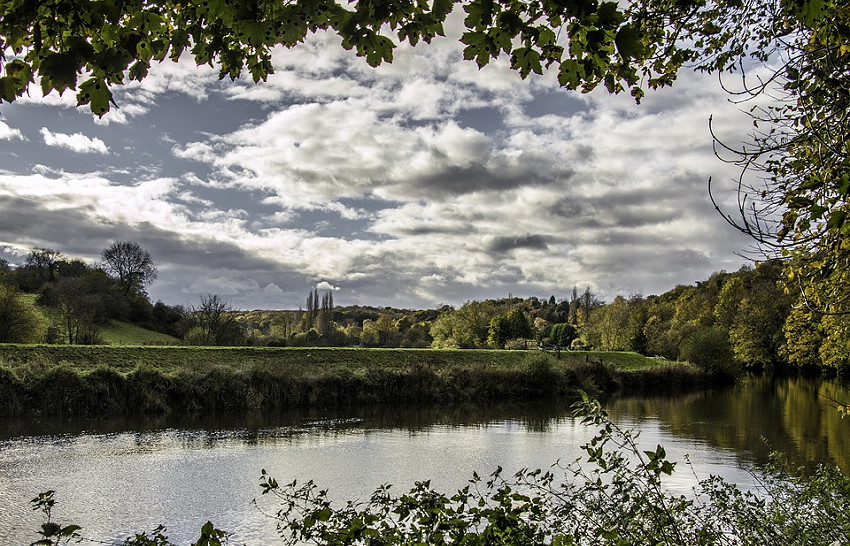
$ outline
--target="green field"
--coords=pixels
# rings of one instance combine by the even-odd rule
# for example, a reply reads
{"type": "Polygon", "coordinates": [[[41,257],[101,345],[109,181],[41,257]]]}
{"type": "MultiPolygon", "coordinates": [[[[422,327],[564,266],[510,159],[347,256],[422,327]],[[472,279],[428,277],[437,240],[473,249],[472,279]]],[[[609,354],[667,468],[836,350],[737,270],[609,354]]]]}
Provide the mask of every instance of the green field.
{"type": "Polygon", "coordinates": [[[168,335],[148,330],[130,323],[115,321],[113,320],[101,328],[101,335],[105,343],[111,345],[166,345],[173,346],[182,343],[178,339],[168,335]]]}
{"type": "MultiPolygon", "coordinates": [[[[54,365],[62,363],[83,373],[104,365],[124,372],[143,364],[165,372],[174,372],[187,367],[196,370],[214,367],[224,367],[242,370],[256,365],[287,367],[339,366],[356,368],[381,367],[396,368],[414,365],[435,369],[461,365],[488,365],[508,368],[520,365],[529,355],[539,354],[539,351],[402,349],[240,347],[154,346],[143,343],[178,342],[175,339],[118,322],[116,328],[110,331],[110,345],[96,346],[0,344],[0,363],[12,368],[35,361],[54,365]],[[133,345],[128,340],[142,338],[141,344],[133,345]],[[130,337],[138,331],[149,334],[130,337]]],[[[562,353],[556,358],[554,353],[549,353],[556,361],[568,364],[586,363],[611,365],[622,370],[646,369],[660,365],[659,361],[635,353],[576,351],[562,353]]]]}

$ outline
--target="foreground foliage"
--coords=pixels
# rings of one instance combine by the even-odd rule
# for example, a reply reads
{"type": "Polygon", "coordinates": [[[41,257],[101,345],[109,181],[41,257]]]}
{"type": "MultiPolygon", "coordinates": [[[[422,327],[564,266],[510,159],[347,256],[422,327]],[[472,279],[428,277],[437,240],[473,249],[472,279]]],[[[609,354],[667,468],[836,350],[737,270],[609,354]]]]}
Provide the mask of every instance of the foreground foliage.
{"type": "MultiPolygon", "coordinates": [[[[598,427],[598,434],[582,447],[586,456],[569,464],[556,463],[549,471],[523,470],[506,477],[500,468],[484,479],[475,473],[467,486],[451,495],[431,489],[429,482],[419,482],[408,492],[395,496],[388,484],[377,489],[367,501],[335,506],[315,483],[281,485],[263,471],[261,481],[262,494],[277,497],[281,508],[269,516],[276,520],[279,533],[285,544],[350,545],[508,545],[551,544],[560,546],[594,544],[732,545],[745,544],[814,545],[847,544],[850,539],[850,480],[836,470],[820,467],[814,475],[803,479],[791,476],[776,465],[763,471],[755,491],[743,491],[715,476],[701,481],[690,496],[675,495],[666,491],[663,480],[677,469],[660,445],[646,452],[640,448],[638,434],[615,425],[596,401],[585,396],[574,408],[585,426],[598,427]]],[[[78,527],[51,523],[52,491],[33,500],[36,509],[43,509],[48,519],[36,544],[60,544],[83,535],[78,527]]],[[[125,540],[125,546],[170,545],[163,526],[149,533],[139,533],[125,540]]],[[[228,542],[228,535],[207,522],[195,545],[220,545],[228,542]]]]}
{"type": "Polygon", "coordinates": [[[585,397],[575,408],[584,425],[599,427],[597,435],[584,447],[585,458],[566,465],[556,464],[548,471],[522,469],[512,477],[505,477],[499,468],[486,479],[474,475],[469,485],[451,496],[432,490],[427,482],[418,483],[407,493],[394,497],[389,486],[380,487],[365,504],[350,502],[341,508],[333,507],[325,492],[311,482],[301,486],[294,482],[283,486],[264,473],[261,483],[264,494],[278,495],[284,507],[275,514],[281,536],[290,544],[309,542],[324,545],[378,544],[497,544],[610,545],[635,544],[696,545],[779,544],[846,544],[850,537],[850,480],[835,470],[820,468],[812,478],[794,478],[777,467],[767,468],[756,491],[744,491],[714,475],[700,482],[692,497],[667,493],[662,479],[674,472],[676,464],[668,460],[663,446],[643,452],[633,431],[621,429],[610,420],[598,402],[585,397]]]}
{"type": "MultiPolygon", "coordinates": [[[[734,31],[717,27],[730,22],[729,16],[746,10],[734,2],[670,2],[647,0],[619,6],[616,2],[548,2],[435,0],[431,2],[361,2],[340,3],[324,0],[303,0],[283,4],[271,1],[215,0],[194,1],[172,0],[156,2],[103,0],[92,2],[75,0],[62,2],[0,2],[0,55],[8,54],[0,80],[0,101],[12,101],[26,93],[33,81],[40,80],[42,92],[76,90],[78,105],[88,105],[93,113],[102,117],[114,102],[110,88],[130,80],[143,80],[154,62],[190,55],[198,65],[209,64],[220,68],[220,77],[236,78],[247,72],[256,83],[273,73],[272,51],[276,46],[295,47],[313,33],[328,31],[340,35],[342,47],[354,51],[372,66],[392,61],[394,48],[404,40],[414,45],[444,34],[444,21],[459,3],[465,12],[464,57],[482,66],[504,54],[521,77],[548,69],[556,72],[561,86],[588,91],[602,83],[611,93],[628,90],[639,99],[646,89],[670,85],[683,64],[700,56],[713,56],[706,66],[724,68],[731,55],[715,55],[727,49],[734,31]]],[[[733,56],[743,52],[733,43],[733,56]]]]}

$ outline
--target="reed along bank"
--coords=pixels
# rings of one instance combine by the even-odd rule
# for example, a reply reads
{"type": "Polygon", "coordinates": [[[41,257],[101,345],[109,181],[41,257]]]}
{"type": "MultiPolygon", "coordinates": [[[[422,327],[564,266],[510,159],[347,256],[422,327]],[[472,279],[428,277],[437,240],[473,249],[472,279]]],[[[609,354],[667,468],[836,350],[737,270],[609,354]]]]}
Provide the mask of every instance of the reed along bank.
{"type": "Polygon", "coordinates": [[[663,363],[634,353],[562,352],[557,355],[540,351],[241,347],[237,348],[20,345],[0,345],[0,416],[35,414],[50,416],[104,416],[182,413],[260,413],[299,407],[326,407],[377,404],[445,404],[573,398],[580,389],[601,397],[613,393],[677,392],[687,388],[700,388],[719,381],[691,365],[663,363]]]}

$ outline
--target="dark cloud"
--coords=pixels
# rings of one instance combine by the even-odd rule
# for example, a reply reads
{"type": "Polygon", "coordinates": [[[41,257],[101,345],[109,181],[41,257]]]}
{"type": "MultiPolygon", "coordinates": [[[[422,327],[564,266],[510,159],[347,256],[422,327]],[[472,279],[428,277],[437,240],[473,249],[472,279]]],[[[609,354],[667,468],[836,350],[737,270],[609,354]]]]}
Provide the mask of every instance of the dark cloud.
{"type": "Polygon", "coordinates": [[[541,235],[525,235],[513,237],[496,237],[487,244],[487,250],[494,253],[504,253],[518,249],[548,250],[548,237],[541,235]]]}
{"type": "Polygon", "coordinates": [[[92,209],[51,209],[41,202],[30,199],[14,197],[5,197],[0,202],[0,241],[8,244],[44,247],[56,249],[68,255],[90,257],[96,255],[111,242],[109,226],[93,224],[88,213],[92,209]]]}
{"type": "Polygon", "coordinates": [[[521,169],[498,171],[481,164],[475,164],[467,167],[448,167],[432,174],[412,181],[412,187],[419,190],[435,199],[445,200],[455,196],[484,191],[509,191],[518,188],[551,185],[559,182],[559,177],[564,178],[571,176],[572,172],[568,170],[543,176],[531,169],[519,170],[521,169]]]}

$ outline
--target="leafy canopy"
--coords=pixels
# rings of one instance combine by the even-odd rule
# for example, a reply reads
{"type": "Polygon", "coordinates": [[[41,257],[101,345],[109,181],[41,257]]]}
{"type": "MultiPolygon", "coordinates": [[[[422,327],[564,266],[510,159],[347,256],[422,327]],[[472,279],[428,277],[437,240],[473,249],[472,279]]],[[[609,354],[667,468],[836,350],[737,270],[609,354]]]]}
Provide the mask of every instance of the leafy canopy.
{"type": "MultiPolygon", "coordinates": [[[[465,14],[464,56],[482,67],[504,54],[521,77],[554,69],[562,86],[589,91],[602,84],[612,93],[628,90],[639,101],[645,89],[670,85],[685,62],[697,62],[701,69],[726,68],[741,56],[756,37],[741,29],[742,14],[770,12],[771,2],[730,0],[636,0],[628,3],[592,0],[363,0],[339,3],[331,0],[168,0],[155,2],[142,0],[1,0],[0,5],[0,101],[13,102],[38,81],[43,92],[76,90],[78,105],[88,105],[93,113],[102,117],[114,102],[111,88],[129,80],[143,80],[153,63],[190,54],[198,65],[208,64],[220,68],[220,77],[240,78],[246,71],[256,83],[273,73],[271,52],[276,46],[295,47],[310,34],[328,30],[342,37],[342,47],[354,51],[372,66],[392,61],[394,48],[403,40],[415,45],[443,35],[446,18],[459,4],[465,14]]],[[[828,0],[803,0],[792,5],[809,20],[822,15],[828,0]]]]}

